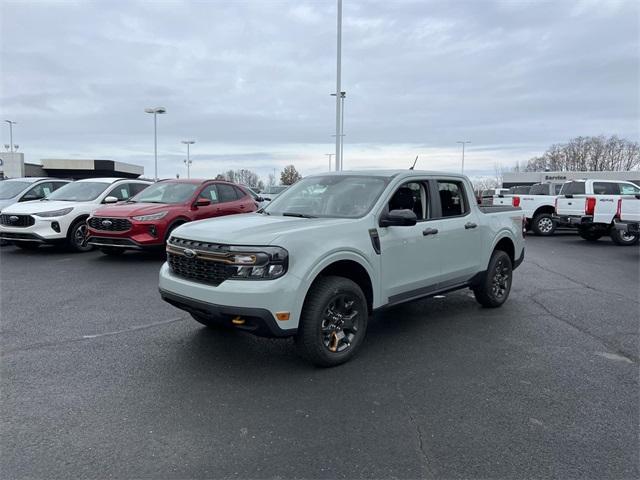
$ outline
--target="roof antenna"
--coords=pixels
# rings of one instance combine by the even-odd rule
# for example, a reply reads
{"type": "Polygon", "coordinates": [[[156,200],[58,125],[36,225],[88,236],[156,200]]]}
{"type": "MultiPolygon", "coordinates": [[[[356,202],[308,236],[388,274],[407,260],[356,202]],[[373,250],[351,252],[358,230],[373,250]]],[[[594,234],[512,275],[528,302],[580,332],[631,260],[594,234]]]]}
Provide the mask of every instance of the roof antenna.
{"type": "Polygon", "coordinates": [[[414,168],[416,164],[418,159],[418,155],[417,155],[412,166],[411,165],[410,170],[414,170],[414,168]]]}

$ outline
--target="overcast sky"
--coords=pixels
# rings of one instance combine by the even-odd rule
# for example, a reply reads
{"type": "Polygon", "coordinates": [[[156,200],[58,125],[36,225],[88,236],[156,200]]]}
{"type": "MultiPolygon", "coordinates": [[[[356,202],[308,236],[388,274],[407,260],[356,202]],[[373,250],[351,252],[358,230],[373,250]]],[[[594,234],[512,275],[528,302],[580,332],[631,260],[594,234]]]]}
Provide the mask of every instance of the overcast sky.
{"type": "MultiPolygon", "coordinates": [[[[292,162],[304,175],[328,169],[327,153],[334,151],[335,103],[329,93],[335,90],[336,0],[299,1],[267,0],[182,2],[170,1],[56,1],[1,0],[1,117],[15,120],[14,139],[29,162],[45,158],[103,158],[143,164],[147,175],[153,176],[153,118],[143,108],[161,104],[169,113],[159,117],[159,176],[184,174],[182,139],[194,139],[192,176],[211,176],[230,168],[251,168],[263,176],[292,162]]],[[[492,174],[495,161],[507,166],[542,153],[548,145],[580,135],[614,134],[634,140],[639,140],[639,1],[502,1],[344,1],[343,50],[343,89],[347,91],[345,114],[345,168],[406,167],[420,154],[418,168],[459,171],[460,150],[456,140],[471,140],[465,159],[468,174],[492,174]]],[[[8,143],[8,129],[4,123],[1,143],[8,143]]]]}

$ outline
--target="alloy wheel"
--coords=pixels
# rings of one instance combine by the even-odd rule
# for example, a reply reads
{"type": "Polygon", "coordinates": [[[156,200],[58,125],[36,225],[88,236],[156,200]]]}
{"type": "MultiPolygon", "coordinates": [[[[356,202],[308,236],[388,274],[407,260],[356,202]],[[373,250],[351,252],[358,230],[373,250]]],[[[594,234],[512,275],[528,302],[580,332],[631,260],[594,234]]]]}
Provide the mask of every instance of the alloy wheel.
{"type": "Polygon", "coordinates": [[[503,260],[499,260],[496,264],[491,286],[491,295],[497,300],[502,300],[505,296],[508,290],[511,277],[511,271],[508,265],[503,260]]]}
{"type": "Polygon", "coordinates": [[[335,295],[328,303],[323,315],[321,329],[322,341],[325,347],[330,351],[334,353],[339,352],[343,352],[350,348],[358,333],[361,312],[358,308],[358,299],[354,296],[347,293],[340,293],[335,295]]]}
{"type": "Polygon", "coordinates": [[[548,218],[549,217],[544,217],[538,221],[538,228],[541,233],[548,233],[552,231],[554,226],[553,223],[552,219],[548,218]]]}

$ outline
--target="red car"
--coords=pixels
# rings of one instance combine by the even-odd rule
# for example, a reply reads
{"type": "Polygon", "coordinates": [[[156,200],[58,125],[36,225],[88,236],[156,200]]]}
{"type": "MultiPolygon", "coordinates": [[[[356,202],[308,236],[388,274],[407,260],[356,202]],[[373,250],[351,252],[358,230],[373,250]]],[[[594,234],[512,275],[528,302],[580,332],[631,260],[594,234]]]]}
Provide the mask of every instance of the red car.
{"type": "Polygon", "coordinates": [[[221,181],[187,179],[159,181],[125,202],[99,208],[88,219],[87,243],[96,246],[105,254],[116,255],[127,249],[142,249],[150,247],[164,247],[171,231],[176,227],[186,222],[215,217],[256,211],[258,206],[248,191],[241,186],[221,181]]]}

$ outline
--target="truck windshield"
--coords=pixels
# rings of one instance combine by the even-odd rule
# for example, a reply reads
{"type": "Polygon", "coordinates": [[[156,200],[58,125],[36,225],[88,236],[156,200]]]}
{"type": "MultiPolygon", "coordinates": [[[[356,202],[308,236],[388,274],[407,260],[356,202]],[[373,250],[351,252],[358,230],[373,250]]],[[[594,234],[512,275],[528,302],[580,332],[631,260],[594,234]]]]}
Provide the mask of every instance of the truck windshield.
{"type": "Polygon", "coordinates": [[[72,182],[60,188],[45,198],[48,200],[63,201],[76,201],[80,202],[93,200],[103,193],[110,184],[102,182],[72,182]]]}
{"type": "Polygon", "coordinates": [[[148,203],[178,204],[187,202],[193,195],[199,185],[192,183],[183,183],[161,182],[153,185],[147,188],[130,200],[131,202],[148,203]]]}
{"type": "Polygon", "coordinates": [[[3,200],[12,198],[18,194],[27,187],[32,184],[30,182],[12,181],[2,181],[0,184],[0,200],[3,200]]]}
{"type": "Polygon", "coordinates": [[[302,180],[290,187],[269,204],[264,210],[266,214],[305,217],[359,218],[369,212],[388,184],[389,179],[385,177],[379,177],[359,175],[328,175],[311,177],[302,180]]]}

